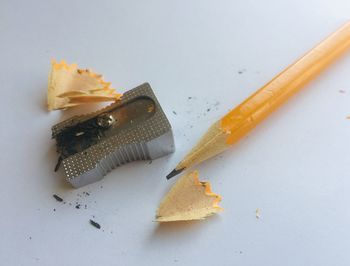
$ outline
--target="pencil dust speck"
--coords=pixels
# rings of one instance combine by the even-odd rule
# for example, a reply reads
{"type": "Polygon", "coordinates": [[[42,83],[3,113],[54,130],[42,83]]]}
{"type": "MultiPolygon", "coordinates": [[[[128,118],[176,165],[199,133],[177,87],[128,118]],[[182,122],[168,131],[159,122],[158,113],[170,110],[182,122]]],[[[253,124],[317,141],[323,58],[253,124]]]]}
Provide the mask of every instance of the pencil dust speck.
{"type": "Polygon", "coordinates": [[[90,219],[90,224],[96,228],[99,229],[101,228],[100,224],[90,219]]]}
{"type": "Polygon", "coordinates": [[[57,200],[55,201],[62,202],[63,200],[63,199],[57,195],[55,194],[53,194],[53,197],[57,200]]]}

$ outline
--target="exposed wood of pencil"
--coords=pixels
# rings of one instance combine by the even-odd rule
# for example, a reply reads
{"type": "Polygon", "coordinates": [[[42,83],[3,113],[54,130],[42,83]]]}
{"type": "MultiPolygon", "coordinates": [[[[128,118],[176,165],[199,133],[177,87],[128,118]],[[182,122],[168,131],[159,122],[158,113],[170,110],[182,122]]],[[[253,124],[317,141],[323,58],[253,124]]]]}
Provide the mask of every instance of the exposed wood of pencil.
{"type": "Polygon", "coordinates": [[[174,169],[175,173],[181,170],[197,164],[222,152],[239,140],[289,98],[303,87],[306,83],[314,78],[332,62],[343,53],[346,49],[350,47],[350,21],[343,26],[293,64],[288,67],[268,83],[210,127],[206,134],[201,138],[197,144],[174,169]]]}

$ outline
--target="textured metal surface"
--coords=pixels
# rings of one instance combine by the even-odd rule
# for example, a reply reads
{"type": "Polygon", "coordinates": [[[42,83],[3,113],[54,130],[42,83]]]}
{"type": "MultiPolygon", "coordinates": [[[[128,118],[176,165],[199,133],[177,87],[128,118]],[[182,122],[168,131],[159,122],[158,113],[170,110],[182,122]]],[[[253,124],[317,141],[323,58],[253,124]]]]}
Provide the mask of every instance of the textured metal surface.
{"type": "MultiPolygon", "coordinates": [[[[151,110],[151,115],[145,116],[141,119],[133,121],[125,121],[128,126],[116,126],[105,134],[103,134],[108,136],[100,139],[96,143],[81,151],[62,159],[62,163],[67,180],[75,187],[79,187],[102,179],[104,175],[113,169],[123,164],[137,160],[146,160],[158,158],[174,151],[174,142],[170,124],[156,98],[149,84],[145,83],[129,91],[124,94],[122,100],[94,113],[81,116],[75,116],[52,127],[52,137],[57,139],[60,134],[64,134],[65,130],[79,126],[83,122],[97,117],[102,114],[114,111],[133,101],[140,101],[151,100],[155,107],[151,110]]],[[[131,110],[126,111],[131,113],[131,110]]],[[[140,113],[135,115],[141,115],[140,113]]]]}

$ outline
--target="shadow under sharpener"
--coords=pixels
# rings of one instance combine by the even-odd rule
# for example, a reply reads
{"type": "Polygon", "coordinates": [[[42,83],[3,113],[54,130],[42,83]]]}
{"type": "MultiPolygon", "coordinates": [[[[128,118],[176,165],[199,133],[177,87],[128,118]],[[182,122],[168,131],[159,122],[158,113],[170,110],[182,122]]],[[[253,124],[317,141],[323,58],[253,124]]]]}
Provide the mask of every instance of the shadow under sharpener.
{"type": "Polygon", "coordinates": [[[80,116],[76,116],[57,124],[52,127],[52,138],[56,139],[57,151],[60,155],[58,164],[63,166],[66,179],[72,186],[77,188],[101,180],[108,172],[117,167],[126,163],[138,160],[152,160],[166,155],[175,151],[174,141],[171,126],[152,90],[148,83],[145,83],[127,92],[123,95],[122,99],[96,112],[80,116]]]}

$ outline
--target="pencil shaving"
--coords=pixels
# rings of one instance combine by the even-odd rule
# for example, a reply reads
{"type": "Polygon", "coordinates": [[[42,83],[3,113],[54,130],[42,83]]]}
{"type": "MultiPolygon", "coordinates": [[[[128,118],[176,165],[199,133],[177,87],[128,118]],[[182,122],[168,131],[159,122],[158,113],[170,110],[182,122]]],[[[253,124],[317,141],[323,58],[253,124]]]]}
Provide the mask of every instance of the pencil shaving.
{"type": "Polygon", "coordinates": [[[78,69],[78,65],[74,64],[69,65],[63,60],[59,63],[52,59],[51,70],[49,75],[48,94],[48,109],[51,110],[63,109],[82,104],[87,103],[109,101],[115,101],[121,98],[121,94],[117,93],[114,89],[110,87],[111,83],[104,81],[102,75],[95,73],[88,69],[78,69]]]}
{"type": "Polygon", "coordinates": [[[210,183],[199,181],[199,175],[197,171],[192,172],[181,177],[175,184],[163,199],[157,211],[156,218],[157,223],[158,222],[187,221],[192,220],[200,220],[212,215],[223,210],[218,204],[221,200],[221,196],[216,194],[211,191],[210,183]]]}
{"type": "Polygon", "coordinates": [[[260,211],[258,207],[255,212],[255,215],[256,219],[260,219],[260,211]]]}

